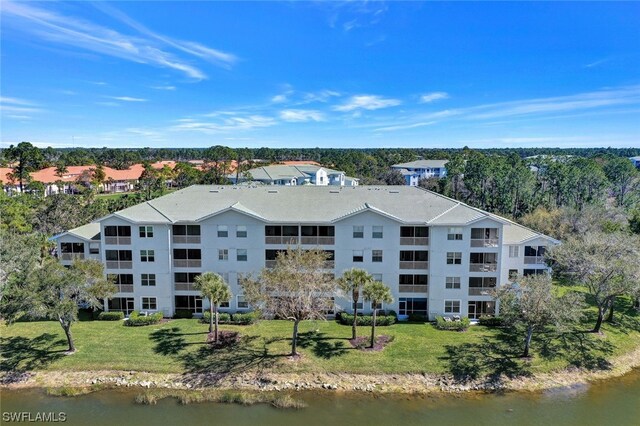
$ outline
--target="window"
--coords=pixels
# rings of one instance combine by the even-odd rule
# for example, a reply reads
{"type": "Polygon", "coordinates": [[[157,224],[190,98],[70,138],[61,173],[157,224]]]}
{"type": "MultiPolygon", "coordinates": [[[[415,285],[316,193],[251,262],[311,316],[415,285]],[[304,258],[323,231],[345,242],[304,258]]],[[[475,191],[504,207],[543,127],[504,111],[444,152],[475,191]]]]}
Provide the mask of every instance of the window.
{"type": "Polygon", "coordinates": [[[141,274],[141,285],[144,286],[155,286],[156,284],[156,275],[154,274],[141,274]]]}
{"type": "Polygon", "coordinates": [[[471,247],[497,247],[498,243],[498,228],[471,228],[471,247]]]}
{"type": "Polygon", "coordinates": [[[546,269],[524,269],[523,272],[523,276],[536,275],[542,275],[547,273],[546,269]]]}
{"type": "Polygon", "coordinates": [[[239,238],[246,238],[247,236],[247,227],[243,225],[238,225],[236,228],[236,237],[239,238]]]}
{"type": "Polygon", "coordinates": [[[428,285],[428,275],[420,274],[399,274],[399,285],[428,285]]]}
{"type": "Polygon", "coordinates": [[[219,249],[218,252],[218,259],[221,261],[227,261],[228,259],[228,249],[219,249]]]}
{"type": "Polygon", "coordinates": [[[483,316],[491,316],[495,315],[495,302],[479,301],[468,301],[468,315],[469,319],[478,319],[483,316]]]}
{"type": "Polygon", "coordinates": [[[546,248],[545,246],[525,246],[525,256],[537,256],[539,257],[544,255],[546,248]]]}
{"type": "Polygon", "coordinates": [[[429,228],[422,226],[401,226],[401,237],[410,238],[408,237],[423,238],[429,237],[429,228]]]}
{"type": "Polygon", "coordinates": [[[183,236],[187,235],[190,236],[200,236],[200,225],[173,225],[172,229],[174,235],[178,235],[183,236]]]}
{"type": "Polygon", "coordinates": [[[351,300],[351,304],[352,310],[355,310],[357,308],[358,310],[362,310],[364,306],[363,299],[361,292],[359,293],[358,302],[356,303],[354,302],[353,298],[353,294],[352,292],[350,298],[351,300]]]}
{"type": "Polygon", "coordinates": [[[131,237],[131,226],[105,226],[104,231],[106,237],[131,237]]]}
{"type": "Polygon", "coordinates": [[[247,309],[249,308],[249,304],[248,303],[245,299],[244,295],[237,295],[237,308],[240,309],[247,309]]]}
{"type": "Polygon", "coordinates": [[[399,314],[402,315],[417,314],[422,315],[426,317],[427,313],[428,300],[425,298],[399,298],[399,314]]]}
{"type": "Polygon", "coordinates": [[[483,296],[487,296],[491,295],[491,291],[496,287],[497,281],[496,277],[469,277],[469,295],[483,296]]]}
{"type": "Polygon", "coordinates": [[[448,232],[447,239],[450,240],[461,240],[463,239],[462,232],[462,227],[450,227],[448,228],[448,232]]]}
{"type": "Polygon", "coordinates": [[[141,250],[140,253],[142,262],[154,262],[155,260],[155,255],[154,250],[141,250]]]}
{"type": "Polygon", "coordinates": [[[152,238],[153,236],[153,226],[140,226],[139,229],[139,234],[140,238],[152,238]]]}
{"type": "Polygon", "coordinates": [[[228,301],[224,302],[220,302],[219,307],[220,308],[229,308],[230,306],[230,302],[228,301]]]}
{"type": "Polygon", "coordinates": [[[372,262],[382,262],[383,260],[383,251],[381,250],[372,250],[372,262]]]}
{"type": "Polygon", "coordinates": [[[447,255],[447,264],[451,265],[453,264],[460,265],[461,263],[462,253],[460,252],[448,252],[447,255]]]}
{"type": "Polygon", "coordinates": [[[174,259],[195,259],[200,260],[201,258],[201,250],[199,249],[174,249],[174,259]]]}
{"type": "Polygon", "coordinates": [[[84,243],[60,243],[61,251],[61,259],[65,260],[84,259],[84,243]]]}
{"type": "Polygon", "coordinates": [[[199,296],[175,296],[174,301],[174,305],[176,310],[182,309],[189,310],[195,313],[203,313],[202,304],[202,298],[199,296]]]}
{"type": "Polygon", "coordinates": [[[224,238],[228,237],[228,226],[226,225],[218,225],[217,228],[217,236],[220,238],[224,238]]]}
{"type": "Polygon", "coordinates": [[[461,304],[459,300],[445,300],[444,305],[444,313],[455,314],[459,314],[460,312],[460,304],[461,304]]]}
{"type": "Polygon", "coordinates": [[[514,281],[517,279],[518,275],[518,270],[516,269],[509,269],[508,273],[508,277],[509,281],[514,281]]]}
{"type": "Polygon", "coordinates": [[[157,308],[157,302],[156,297],[142,297],[142,309],[145,310],[156,310],[157,308]]]}
{"type": "Polygon", "coordinates": [[[133,292],[133,274],[109,274],[108,277],[118,288],[118,292],[133,292]]]}
{"type": "Polygon", "coordinates": [[[515,258],[519,257],[519,246],[509,246],[509,257],[511,258],[515,258]]]}
{"type": "Polygon", "coordinates": [[[238,249],[236,250],[237,254],[237,261],[247,261],[247,249],[238,249]]]}
{"type": "Polygon", "coordinates": [[[353,238],[363,238],[364,236],[364,226],[353,226],[353,238]]]}
{"type": "Polygon", "coordinates": [[[89,253],[92,254],[99,254],[100,252],[100,244],[98,243],[90,243],[89,248],[89,253]]]}
{"type": "Polygon", "coordinates": [[[446,277],[445,284],[445,288],[448,289],[459,289],[461,288],[460,283],[461,282],[460,277],[446,277]]]}
{"type": "Polygon", "coordinates": [[[383,238],[383,226],[373,226],[372,237],[372,238],[376,239],[380,239],[383,238]]]}
{"type": "Polygon", "coordinates": [[[370,303],[371,310],[382,310],[383,308],[383,304],[381,303],[379,303],[374,306],[373,302],[370,303]]]}
{"type": "MultiPolygon", "coordinates": [[[[199,273],[176,272],[178,273],[174,273],[174,282],[180,284],[193,284],[198,276],[202,274],[199,273]]],[[[176,289],[181,290],[192,290],[192,288],[188,286],[184,286],[176,289]]]]}
{"type": "Polygon", "coordinates": [[[361,250],[354,250],[353,253],[353,262],[363,262],[363,251],[361,250]]]}
{"type": "Polygon", "coordinates": [[[134,309],[134,298],[114,297],[116,298],[109,299],[107,303],[108,311],[115,311],[124,312],[125,315],[129,315],[134,309]]]}

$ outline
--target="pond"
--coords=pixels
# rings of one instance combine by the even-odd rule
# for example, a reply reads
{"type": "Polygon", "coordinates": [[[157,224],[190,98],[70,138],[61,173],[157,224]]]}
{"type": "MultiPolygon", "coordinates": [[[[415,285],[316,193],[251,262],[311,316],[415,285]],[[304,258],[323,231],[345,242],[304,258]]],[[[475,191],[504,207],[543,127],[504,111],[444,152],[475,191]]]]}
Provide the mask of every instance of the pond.
{"type": "Polygon", "coordinates": [[[265,405],[246,406],[210,403],[181,405],[174,399],[164,399],[154,406],[136,405],[133,400],[139,390],[123,389],[109,390],[72,398],[50,397],[41,390],[2,391],[1,408],[4,416],[9,412],[31,412],[33,417],[37,412],[65,412],[68,425],[159,425],[178,424],[201,425],[303,425],[307,426],[353,424],[390,425],[535,425],[554,426],[559,425],[600,426],[604,424],[620,426],[640,424],[640,369],[625,376],[589,385],[538,392],[495,394],[461,394],[425,396],[396,396],[365,394],[348,394],[329,392],[300,392],[292,395],[309,403],[308,407],[300,410],[284,410],[265,405]]]}

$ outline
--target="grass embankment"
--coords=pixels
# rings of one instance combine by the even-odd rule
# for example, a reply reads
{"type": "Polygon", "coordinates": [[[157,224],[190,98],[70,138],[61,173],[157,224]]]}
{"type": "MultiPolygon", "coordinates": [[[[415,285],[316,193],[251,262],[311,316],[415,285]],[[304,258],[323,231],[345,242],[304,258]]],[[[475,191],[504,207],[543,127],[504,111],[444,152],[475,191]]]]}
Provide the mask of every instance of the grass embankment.
{"type": "MultiPolygon", "coordinates": [[[[248,326],[221,326],[222,330],[238,331],[242,337],[236,345],[213,350],[206,342],[208,326],[195,320],[174,320],[158,325],[142,327],[123,327],[121,322],[81,321],[72,328],[78,351],[72,355],[65,355],[66,343],[62,330],[56,322],[26,322],[0,326],[0,371],[141,371],[157,373],[203,373],[229,376],[250,371],[287,374],[306,373],[401,374],[406,373],[449,374],[459,378],[477,378],[483,376],[528,376],[560,370],[572,366],[594,371],[611,368],[610,360],[632,352],[640,346],[640,316],[630,308],[630,302],[626,301],[618,307],[617,323],[604,325],[601,335],[584,332],[592,327],[593,311],[589,310],[589,319],[576,330],[558,335],[550,332],[537,335],[532,345],[533,359],[520,359],[522,336],[481,326],[471,326],[467,332],[439,331],[431,324],[400,324],[378,328],[379,334],[393,336],[394,340],[383,351],[373,352],[355,349],[349,344],[350,328],[332,321],[305,322],[300,325],[300,358],[292,361],[288,356],[292,323],[285,321],[264,321],[248,326]]],[[[359,334],[369,334],[369,327],[359,327],[359,334]]]]}

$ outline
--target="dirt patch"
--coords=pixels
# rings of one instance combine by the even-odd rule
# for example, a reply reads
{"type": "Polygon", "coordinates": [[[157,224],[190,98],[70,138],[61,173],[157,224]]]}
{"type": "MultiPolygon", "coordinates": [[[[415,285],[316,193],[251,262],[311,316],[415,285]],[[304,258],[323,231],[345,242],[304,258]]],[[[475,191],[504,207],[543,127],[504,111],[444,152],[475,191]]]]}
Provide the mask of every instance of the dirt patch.
{"type": "Polygon", "coordinates": [[[240,333],[233,331],[220,330],[218,334],[218,339],[216,342],[214,333],[209,333],[207,336],[207,341],[211,346],[213,348],[222,348],[232,346],[238,343],[240,339],[240,333]]]}
{"type": "Polygon", "coordinates": [[[394,340],[392,337],[385,335],[381,335],[376,337],[375,344],[371,348],[371,341],[370,337],[361,336],[354,339],[349,339],[350,344],[355,348],[365,351],[380,351],[390,343],[394,340]]]}

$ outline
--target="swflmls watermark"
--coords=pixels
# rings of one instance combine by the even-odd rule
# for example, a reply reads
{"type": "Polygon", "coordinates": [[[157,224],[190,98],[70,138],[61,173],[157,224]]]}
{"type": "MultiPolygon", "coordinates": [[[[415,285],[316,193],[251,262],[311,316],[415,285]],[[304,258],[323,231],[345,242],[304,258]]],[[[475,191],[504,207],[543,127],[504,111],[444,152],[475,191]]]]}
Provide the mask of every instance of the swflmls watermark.
{"type": "Polygon", "coordinates": [[[24,422],[55,423],[67,421],[67,414],[64,412],[2,412],[2,423],[8,423],[12,422],[19,423],[24,422]]]}

